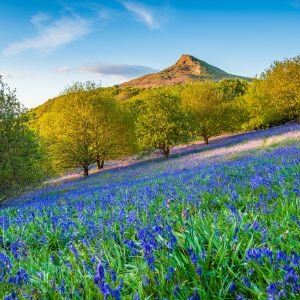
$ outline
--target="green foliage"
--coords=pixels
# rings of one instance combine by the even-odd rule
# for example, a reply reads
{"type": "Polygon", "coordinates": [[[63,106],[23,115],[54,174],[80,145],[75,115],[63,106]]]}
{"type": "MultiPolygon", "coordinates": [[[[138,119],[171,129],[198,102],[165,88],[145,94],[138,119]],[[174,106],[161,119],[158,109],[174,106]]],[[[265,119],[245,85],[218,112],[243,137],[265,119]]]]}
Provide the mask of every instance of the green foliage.
{"type": "Polygon", "coordinates": [[[230,100],[232,100],[240,96],[242,96],[247,92],[248,86],[248,82],[244,80],[236,79],[224,79],[218,83],[219,88],[222,92],[223,94],[223,98],[229,101],[230,100]]]}
{"type": "Polygon", "coordinates": [[[125,88],[121,88],[123,89],[117,88],[116,91],[116,99],[120,101],[124,101],[130,99],[135,96],[139,94],[143,89],[131,87],[127,87],[125,88]]]}
{"type": "Polygon", "coordinates": [[[229,132],[239,129],[241,122],[241,107],[235,97],[245,91],[237,84],[238,88],[235,89],[234,80],[226,80],[220,84],[210,81],[202,81],[196,82],[188,86],[183,90],[182,95],[183,102],[191,116],[190,122],[192,122],[195,134],[202,136],[207,145],[210,137],[227,132],[229,132]]]}
{"type": "Polygon", "coordinates": [[[90,91],[94,90],[99,87],[100,87],[100,84],[98,85],[93,81],[80,82],[78,81],[76,82],[75,82],[71,85],[67,87],[62,91],[60,95],[66,95],[72,93],[80,92],[85,91],[90,91]]]}
{"type": "MultiPolygon", "coordinates": [[[[129,144],[130,136],[128,128],[130,128],[128,114],[125,109],[114,100],[114,91],[111,89],[84,89],[82,85],[76,85],[76,92],[70,92],[65,94],[56,99],[55,103],[52,103],[48,111],[42,113],[36,125],[39,129],[42,135],[48,142],[49,155],[53,157],[55,165],[61,170],[77,167],[82,167],[84,171],[84,175],[88,175],[88,171],[91,164],[97,162],[98,168],[102,168],[104,160],[116,158],[131,152],[129,144]]],[[[36,113],[39,114],[39,108],[36,113]]]]}
{"type": "Polygon", "coordinates": [[[153,148],[161,150],[164,154],[166,158],[168,158],[170,149],[173,146],[187,139],[188,132],[187,129],[187,121],[186,116],[182,109],[180,98],[171,92],[161,89],[157,89],[155,90],[149,90],[140,104],[140,112],[137,118],[136,127],[137,141],[141,149],[149,149],[153,148]]]}
{"type": "Polygon", "coordinates": [[[245,97],[245,104],[250,116],[250,120],[246,127],[249,128],[261,128],[281,124],[288,121],[299,120],[300,116],[300,56],[292,59],[288,59],[281,62],[276,62],[261,76],[261,80],[256,80],[250,84],[249,90],[245,97]]]}
{"type": "Polygon", "coordinates": [[[0,194],[6,196],[21,189],[41,181],[46,172],[45,158],[43,151],[42,143],[38,135],[34,131],[29,128],[30,117],[26,110],[16,98],[15,91],[10,89],[0,78],[0,164],[0,194]]]}
{"type": "MultiPolygon", "coordinates": [[[[136,153],[140,150],[159,148],[167,156],[171,146],[187,140],[187,136],[197,137],[201,135],[207,144],[210,137],[226,133],[238,132],[242,129],[255,129],[280,124],[287,121],[299,119],[300,103],[300,70],[299,57],[292,59],[274,63],[262,76],[260,80],[256,79],[249,83],[244,80],[233,77],[219,81],[198,81],[188,84],[181,84],[152,88],[120,87],[98,88],[94,82],[82,83],[78,82],[69,87],[58,97],[49,101],[35,110],[37,118],[37,125],[42,135],[46,139],[49,150],[49,158],[53,157],[54,150],[59,139],[57,134],[62,128],[61,123],[70,128],[74,125],[68,123],[74,122],[80,129],[74,131],[74,135],[83,128],[78,122],[77,117],[80,113],[73,106],[73,100],[68,99],[81,97],[88,98],[88,107],[85,116],[98,133],[90,136],[90,141],[94,146],[86,147],[86,157],[84,165],[89,165],[95,157],[97,162],[109,159],[114,159],[123,155],[136,153]],[[186,113],[182,113],[181,101],[186,113]]],[[[60,155],[54,155],[56,165],[61,160],[60,155]]],[[[76,164],[67,162],[73,168],[76,164]]],[[[59,153],[64,151],[61,147],[59,153]]],[[[83,148],[75,150],[80,152],[83,148]]]]}
{"type": "Polygon", "coordinates": [[[85,96],[85,92],[79,92],[66,96],[64,104],[61,108],[61,113],[55,117],[59,120],[58,126],[53,133],[56,137],[57,141],[54,146],[55,152],[55,156],[57,157],[61,167],[66,168],[70,168],[79,166],[83,168],[86,176],[88,175],[88,168],[96,159],[96,149],[95,140],[97,133],[97,123],[93,113],[94,109],[85,96]]]}

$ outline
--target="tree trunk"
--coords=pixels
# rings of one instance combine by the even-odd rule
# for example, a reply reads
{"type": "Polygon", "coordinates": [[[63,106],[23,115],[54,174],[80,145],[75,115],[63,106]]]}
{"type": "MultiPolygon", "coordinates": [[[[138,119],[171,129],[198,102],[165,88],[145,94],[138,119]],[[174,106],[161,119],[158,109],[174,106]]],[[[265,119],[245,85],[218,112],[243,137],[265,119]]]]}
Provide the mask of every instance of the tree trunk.
{"type": "Polygon", "coordinates": [[[201,132],[202,130],[201,134],[204,140],[204,142],[207,146],[208,145],[208,141],[209,137],[208,138],[207,130],[205,126],[203,126],[201,132]]]}
{"type": "Polygon", "coordinates": [[[102,169],[104,166],[104,160],[99,158],[100,157],[97,157],[96,162],[98,170],[102,169]]]}
{"type": "Polygon", "coordinates": [[[97,155],[96,160],[97,167],[99,170],[103,168],[104,166],[104,160],[100,158],[100,155],[97,155]]]}
{"type": "Polygon", "coordinates": [[[206,136],[202,137],[204,138],[204,142],[207,146],[209,144],[208,139],[208,137],[206,136]]]}
{"type": "Polygon", "coordinates": [[[89,174],[89,170],[88,166],[84,166],[83,169],[84,172],[83,173],[84,177],[87,177],[89,174]]]}
{"type": "Polygon", "coordinates": [[[100,169],[101,169],[101,164],[100,157],[98,154],[96,160],[97,168],[100,169]]]}
{"type": "Polygon", "coordinates": [[[169,157],[169,155],[170,151],[168,147],[166,148],[164,148],[163,151],[165,159],[168,159],[169,157]]]}

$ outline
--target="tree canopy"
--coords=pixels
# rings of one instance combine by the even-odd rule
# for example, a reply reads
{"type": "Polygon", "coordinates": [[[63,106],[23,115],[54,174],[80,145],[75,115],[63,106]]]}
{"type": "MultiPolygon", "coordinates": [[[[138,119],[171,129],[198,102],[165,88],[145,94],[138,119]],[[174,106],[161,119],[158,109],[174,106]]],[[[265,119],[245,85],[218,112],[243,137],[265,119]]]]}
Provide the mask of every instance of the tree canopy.
{"type": "Polygon", "coordinates": [[[141,149],[147,149],[151,148],[158,149],[164,154],[165,158],[168,158],[171,146],[173,146],[187,139],[188,134],[187,127],[187,121],[186,116],[182,108],[180,98],[175,94],[163,89],[157,89],[148,92],[145,96],[142,103],[141,102],[140,112],[137,118],[136,125],[137,142],[141,149]]]}
{"type": "Polygon", "coordinates": [[[245,96],[245,104],[250,116],[248,127],[253,128],[267,127],[269,126],[281,124],[288,121],[299,120],[300,116],[300,56],[291,59],[287,59],[281,62],[275,62],[262,74],[261,78],[254,81],[249,87],[249,91],[245,96]]]}
{"type": "Polygon", "coordinates": [[[0,163],[0,194],[6,195],[12,192],[37,183],[45,176],[44,154],[42,144],[38,134],[29,128],[30,117],[26,110],[18,100],[15,93],[15,90],[11,90],[8,85],[4,83],[0,76],[0,163]]]}
{"type": "Polygon", "coordinates": [[[43,114],[37,123],[42,135],[48,142],[49,155],[52,155],[56,166],[60,169],[67,169],[77,167],[81,167],[86,177],[89,173],[90,165],[96,162],[99,169],[103,167],[104,160],[117,158],[130,152],[130,147],[128,143],[130,139],[126,125],[127,120],[125,110],[121,111],[121,107],[115,100],[110,90],[103,89],[81,88],[85,86],[76,84],[75,93],[71,87],[68,89],[72,92],[64,93],[52,107],[51,110],[43,114]]]}
{"type": "Polygon", "coordinates": [[[236,102],[232,102],[235,98],[233,89],[229,89],[230,93],[227,93],[223,90],[224,82],[220,88],[219,84],[211,81],[199,81],[187,86],[182,93],[182,100],[186,108],[190,113],[191,117],[190,121],[194,130],[194,134],[202,136],[206,144],[208,144],[209,138],[216,135],[231,131],[238,127],[241,122],[239,112],[240,105],[236,102]],[[231,98],[227,95],[231,95],[231,98]]]}

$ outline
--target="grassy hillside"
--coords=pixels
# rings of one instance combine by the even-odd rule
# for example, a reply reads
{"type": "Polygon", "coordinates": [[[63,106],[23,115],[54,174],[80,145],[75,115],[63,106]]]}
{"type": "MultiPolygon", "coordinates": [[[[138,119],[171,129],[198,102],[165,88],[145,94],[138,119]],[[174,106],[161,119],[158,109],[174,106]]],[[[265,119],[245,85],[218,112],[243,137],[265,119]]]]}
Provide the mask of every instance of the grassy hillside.
{"type": "MultiPolygon", "coordinates": [[[[230,74],[220,69],[190,55],[182,55],[176,63],[160,72],[143,76],[113,87],[101,88],[97,89],[99,93],[105,92],[115,96],[118,101],[131,99],[138,95],[148,88],[156,88],[165,86],[184,85],[192,83],[193,81],[202,80],[212,80],[217,81],[225,79],[239,79],[248,81],[252,81],[250,78],[236,75],[230,74]]],[[[63,101],[64,95],[49,100],[35,109],[37,116],[39,116],[46,112],[51,111],[55,106],[59,106],[59,102],[63,101]]],[[[174,90],[178,89],[175,86],[174,90]]]]}
{"type": "Polygon", "coordinates": [[[57,299],[71,298],[76,299],[134,299],[158,298],[179,299],[274,299],[283,298],[296,299],[300,296],[299,285],[300,240],[299,221],[299,172],[300,160],[299,125],[293,125],[250,134],[217,142],[206,149],[185,149],[168,161],[155,160],[99,173],[84,180],[77,180],[48,188],[28,195],[22,199],[14,201],[0,211],[1,228],[0,273],[0,297],[25,297],[57,299]]]}

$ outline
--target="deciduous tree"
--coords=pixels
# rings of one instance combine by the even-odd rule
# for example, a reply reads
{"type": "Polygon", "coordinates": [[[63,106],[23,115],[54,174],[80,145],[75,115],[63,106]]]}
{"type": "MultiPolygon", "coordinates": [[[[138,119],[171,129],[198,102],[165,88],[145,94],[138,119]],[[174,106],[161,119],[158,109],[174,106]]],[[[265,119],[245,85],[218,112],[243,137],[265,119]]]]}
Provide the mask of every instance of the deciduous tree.
{"type": "Polygon", "coordinates": [[[18,100],[16,96],[15,91],[10,89],[8,85],[4,83],[0,76],[0,194],[7,195],[13,191],[40,182],[43,178],[45,174],[44,156],[43,154],[42,143],[38,135],[34,131],[29,128],[30,117],[27,111],[18,100]]]}
{"type": "Polygon", "coordinates": [[[137,118],[136,127],[137,141],[141,149],[160,149],[166,158],[169,158],[170,148],[173,146],[185,140],[188,136],[186,116],[182,109],[180,98],[169,91],[161,89],[157,89],[148,92],[143,99],[144,101],[141,105],[139,114],[137,118]]]}
{"type": "Polygon", "coordinates": [[[100,170],[103,166],[105,160],[117,158],[129,152],[128,139],[127,141],[128,133],[124,116],[121,112],[120,106],[115,100],[111,93],[103,89],[92,89],[89,84],[87,90],[79,88],[83,86],[77,83],[75,91],[71,88],[68,93],[64,93],[58,100],[53,110],[45,115],[39,120],[39,126],[49,143],[50,152],[53,153],[58,166],[64,169],[79,167],[83,168],[83,175],[88,176],[90,167],[94,162],[100,170]]]}
{"type": "Polygon", "coordinates": [[[256,80],[250,85],[248,93],[245,96],[245,104],[251,118],[248,127],[253,128],[258,128],[281,124],[288,121],[299,120],[300,116],[300,56],[280,62],[273,63],[270,68],[263,73],[260,79],[256,80]]]}
{"type": "Polygon", "coordinates": [[[197,82],[190,85],[183,90],[182,95],[183,102],[186,108],[190,113],[191,117],[191,121],[194,133],[203,137],[205,144],[208,144],[209,138],[222,133],[235,130],[240,124],[238,106],[233,103],[232,100],[224,96],[224,92],[220,88],[217,83],[210,81],[200,81],[202,82],[197,82]]]}

